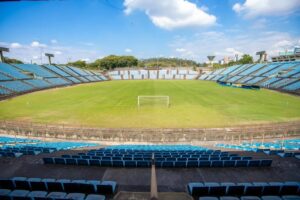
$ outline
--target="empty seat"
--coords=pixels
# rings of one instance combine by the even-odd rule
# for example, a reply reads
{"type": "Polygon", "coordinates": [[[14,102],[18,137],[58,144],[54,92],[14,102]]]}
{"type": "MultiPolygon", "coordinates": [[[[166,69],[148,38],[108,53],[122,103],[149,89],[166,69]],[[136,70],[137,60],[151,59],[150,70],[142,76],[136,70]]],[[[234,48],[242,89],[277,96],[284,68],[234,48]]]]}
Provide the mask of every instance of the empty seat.
{"type": "Polygon", "coordinates": [[[260,165],[262,167],[267,167],[271,166],[272,162],[272,160],[268,159],[264,160],[261,160],[260,165]]]}
{"type": "Polygon", "coordinates": [[[255,196],[241,196],[240,200],[261,200],[259,197],[255,196]]]}
{"type": "Polygon", "coordinates": [[[224,163],[224,167],[234,167],[236,162],[237,161],[231,160],[225,160],[223,161],[224,163]]]}
{"type": "Polygon", "coordinates": [[[47,198],[54,199],[65,199],[67,195],[65,192],[50,192],[47,196],[47,198]]]}
{"type": "Polygon", "coordinates": [[[136,166],[136,161],[133,161],[127,160],[125,161],[124,162],[124,166],[127,167],[136,167],[137,165],[136,166]]]}
{"type": "Polygon", "coordinates": [[[54,158],[54,163],[57,164],[66,164],[65,159],[63,158],[54,158]]]}
{"type": "Polygon", "coordinates": [[[91,166],[100,166],[100,160],[96,159],[90,159],[89,162],[91,166]]]}
{"type": "MultiPolygon", "coordinates": [[[[174,162],[170,161],[163,161],[162,163],[162,167],[174,167],[174,162]]],[[[176,162],[175,161],[175,163],[176,163],[176,162]]]]}
{"type": "Polygon", "coordinates": [[[280,194],[281,192],[281,195],[298,195],[299,183],[297,182],[285,182],[282,186],[281,190],[280,194]]]}
{"type": "Polygon", "coordinates": [[[46,198],[46,197],[48,193],[45,191],[31,191],[27,196],[32,198],[30,199],[39,199],[46,198]]]}
{"type": "Polygon", "coordinates": [[[245,185],[243,184],[231,185],[231,184],[227,186],[227,195],[240,196],[244,194],[245,185]]]}
{"type": "Polygon", "coordinates": [[[28,182],[30,183],[31,190],[36,190],[43,191],[47,190],[47,187],[45,182],[41,180],[43,179],[39,178],[28,178],[28,182]]]}
{"type": "Polygon", "coordinates": [[[10,193],[9,194],[9,198],[10,196],[12,200],[20,200],[18,199],[27,200],[31,200],[31,198],[26,196],[30,193],[29,192],[28,190],[14,190],[10,193]]]}
{"type": "Polygon", "coordinates": [[[77,165],[77,160],[73,158],[65,158],[65,161],[67,165],[77,165]]]}
{"type": "Polygon", "coordinates": [[[211,182],[213,183],[207,182],[209,183],[205,183],[204,185],[209,187],[209,195],[214,196],[222,196],[226,194],[226,186],[222,185],[218,184],[220,183],[215,183],[211,182]]]}
{"type": "Polygon", "coordinates": [[[248,163],[248,167],[259,167],[260,165],[260,160],[249,160],[248,163]]]}
{"type": "Polygon", "coordinates": [[[44,165],[45,164],[54,164],[54,159],[49,157],[45,157],[47,158],[43,158],[44,165]]]}
{"type": "Polygon", "coordinates": [[[47,191],[51,192],[54,191],[62,191],[60,192],[64,191],[63,186],[61,182],[58,182],[54,179],[44,179],[42,180],[46,183],[47,187],[47,191]]]}
{"type": "Polygon", "coordinates": [[[69,193],[66,197],[67,199],[80,200],[84,200],[85,198],[85,194],[81,193],[69,193]]]}
{"type": "Polygon", "coordinates": [[[97,187],[97,193],[99,194],[103,194],[107,195],[106,194],[110,195],[115,193],[116,187],[117,185],[115,181],[105,181],[101,182],[99,185],[95,186],[97,187]]]}
{"type": "Polygon", "coordinates": [[[8,189],[12,190],[15,189],[14,182],[12,180],[8,179],[0,179],[0,188],[3,189],[8,189]]]}
{"type": "Polygon", "coordinates": [[[263,196],[262,195],[261,200],[283,200],[278,196],[263,196]]]}
{"type": "Polygon", "coordinates": [[[103,195],[101,195],[91,194],[87,196],[85,200],[105,200],[105,196],[103,195]]]}
{"type": "Polygon", "coordinates": [[[0,199],[3,200],[10,200],[9,196],[8,198],[9,193],[11,193],[11,190],[7,189],[0,189],[0,199]]]}
{"type": "Polygon", "coordinates": [[[283,195],[282,198],[284,200],[300,200],[300,196],[294,195],[283,195]]]}
{"type": "Polygon", "coordinates": [[[236,160],[235,167],[247,167],[248,163],[248,161],[246,160],[236,160]]]}
{"type": "Polygon", "coordinates": [[[185,161],[176,161],[175,163],[174,161],[174,166],[177,167],[186,167],[186,163],[188,162],[185,161]]]}
{"type": "Polygon", "coordinates": [[[193,196],[204,196],[209,195],[209,188],[208,186],[204,186],[204,184],[202,183],[189,183],[188,185],[188,189],[189,193],[193,196]]]}
{"type": "Polygon", "coordinates": [[[269,182],[268,185],[264,186],[263,193],[263,195],[278,195],[280,194],[281,186],[284,185],[280,182],[269,182]]]}
{"type": "Polygon", "coordinates": [[[210,167],[211,165],[211,161],[203,161],[205,160],[201,161],[203,160],[199,161],[199,167],[210,167]]]}
{"type": "Polygon", "coordinates": [[[198,167],[199,165],[198,161],[190,160],[191,161],[187,161],[187,167],[198,167]]]}
{"type": "Polygon", "coordinates": [[[26,177],[13,177],[12,179],[15,185],[16,190],[17,189],[24,190],[30,190],[31,188],[29,182],[28,182],[26,177]]]}
{"type": "Polygon", "coordinates": [[[224,196],[220,197],[220,200],[241,200],[237,197],[231,196],[224,196]]]}
{"type": "Polygon", "coordinates": [[[223,167],[224,166],[224,162],[222,161],[217,160],[213,160],[212,162],[211,160],[211,167],[223,167]]]}
{"type": "Polygon", "coordinates": [[[150,167],[150,162],[148,161],[137,161],[137,167],[150,167]]]}
{"type": "Polygon", "coordinates": [[[216,197],[199,197],[199,200],[220,200],[216,197]]]}

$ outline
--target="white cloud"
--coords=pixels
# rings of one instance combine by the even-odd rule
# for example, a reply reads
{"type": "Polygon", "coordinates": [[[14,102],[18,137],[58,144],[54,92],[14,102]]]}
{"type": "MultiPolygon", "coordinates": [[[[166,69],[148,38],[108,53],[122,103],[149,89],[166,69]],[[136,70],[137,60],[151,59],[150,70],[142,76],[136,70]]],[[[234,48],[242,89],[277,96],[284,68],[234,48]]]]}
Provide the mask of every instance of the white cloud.
{"type": "Polygon", "coordinates": [[[16,43],[11,43],[10,46],[12,48],[21,48],[23,46],[19,43],[15,42],[16,43]]]}
{"type": "Polygon", "coordinates": [[[43,47],[43,48],[48,46],[37,41],[33,41],[31,44],[31,47],[43,47]]]}
{"type": "Polygon", "coordinates": [[[79,60],[83,61],[88,62],[90,61],[90,58],[83,58],[79,60]]]}
{"type": "Polygon", "coordinates": [[[52,39],[50,42],[53,44],[57,44],[59,42],[55,39],[52,39]]]}
{"type": "Polygon", "coordinates": [[[185,52],[187,50],[183,48],[176,48],[175,51],[180,52],[185,52]]]}
{"type": "Polygon", "coordinates": [[[259,16],[277,16],[286,15],[291,13],[300,8],[300,1],[298,0],[246,0],[243,4],[237,3],[233,5],[232,9],[236,12],[240,14],[241,14],[247,18],[253,18],[259,16]]]}
{"type": "Polygon", "coordinates": [[[57,55],[61,55],[63,53],[60,51],[55,51],[54,54],[57,55]]]}
{"type": "Polygon", "coordinates": [[[172,43],[170,44],[170,48],[173,49],[175,55],[184,58],[190,59],[194,59],[202,62],[207,60],[206,55],[216,55],[216,60],[221,59],[225,57],[234,57],[235,54],[241,55],[244,54],[251,54],[256,60],[257,56],[254,54],[258,51],[265,50],[270,58],[271,56],[278,55],[278,51],[283,51],[286,49],[293,49],[295,46],[300,45],[300,36],[293,36],[286,32],[274,32],[269,31],[264,32],[260,31],[252,34],[239,34],[235,35],[231,34],[225,34],[222,32],[201,32],[193,36],[188,38],[183,36],[174,38],[172,43]],[[187,50],[184,52],[179,52],[175,50],[179,48],[187,50]]]}
{"type": "Polygon", "coordinates": [[[132,51],[132,49],[128,48],[127,47],[124,51],[127,53],[131,53],[132,51]]]}
{"type": "Polygon", "coordinates": [[[185,0],[126,0],[124,2],[125,9],[124,13],[128,15],[132,13],[133,11],[138,10],[144,11],[145,13],[155,25],[161,28],[169,30],[177,28],[188,27],[195,27],[210,26],[216,24],[216,16],[212,15],[205,12],[208,8],[203,9],[203,7],[199,8],[196,4],[185,0]]]}

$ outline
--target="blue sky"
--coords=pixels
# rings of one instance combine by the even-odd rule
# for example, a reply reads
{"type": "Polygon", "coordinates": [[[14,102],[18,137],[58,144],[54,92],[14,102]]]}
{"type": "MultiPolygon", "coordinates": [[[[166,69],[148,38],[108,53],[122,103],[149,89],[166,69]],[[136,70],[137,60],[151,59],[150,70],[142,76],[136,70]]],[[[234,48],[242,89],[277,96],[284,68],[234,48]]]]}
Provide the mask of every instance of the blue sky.
{"type": "Polygon", "coordinates": [[[267,50],[269,55],[275,55],[279,52],[300,45],[300,0],[294,0],[168,0],[70,0],[60,1],[39,1],[4,2],[0,3],[0,45],[9,47],[11,51],[7,56],[18,58],[26,62],[46,62],[45,58],[41,58],[41,54],[45,52],[54,53],[56,62],[61,63],[83,59],[89,62],[110,54],[125,55],[133,55],[139,58],[160,57],[179,57],[204,62],[207,55],[216,55],[217,59],[221,59],[225,56],[230,56],[247,53],[253,55],[260,50],[267,50]]]}

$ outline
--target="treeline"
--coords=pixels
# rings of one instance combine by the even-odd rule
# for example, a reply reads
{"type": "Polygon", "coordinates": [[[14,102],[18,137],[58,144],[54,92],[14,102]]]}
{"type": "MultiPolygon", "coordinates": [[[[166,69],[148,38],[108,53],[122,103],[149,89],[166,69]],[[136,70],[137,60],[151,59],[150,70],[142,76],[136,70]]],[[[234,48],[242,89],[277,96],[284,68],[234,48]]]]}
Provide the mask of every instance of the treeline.
{"type": "Polygon", "coordinates": [[[68,65],[76,66],[76,67],[92,69],[109,70],[116,68],[133,67],[139,67],[143,68],[147,67],[151,68],[154,67],[177,67],[181,66],[182,67],[198,67],[201,65],[200,64],[194,61],[177,58],[152,58],[139,60],[133,56],[121,56],[112,55],[99,59],[98,59],[91,63],[87,63],[84,61],[69,62],[68,65]]]}
{"type": "Polygon", "coordinates": [[[12,58],[4,57],[4,61],[5,63],[14,64],[23,64],[23,62],[17,59],[12,58]]]}

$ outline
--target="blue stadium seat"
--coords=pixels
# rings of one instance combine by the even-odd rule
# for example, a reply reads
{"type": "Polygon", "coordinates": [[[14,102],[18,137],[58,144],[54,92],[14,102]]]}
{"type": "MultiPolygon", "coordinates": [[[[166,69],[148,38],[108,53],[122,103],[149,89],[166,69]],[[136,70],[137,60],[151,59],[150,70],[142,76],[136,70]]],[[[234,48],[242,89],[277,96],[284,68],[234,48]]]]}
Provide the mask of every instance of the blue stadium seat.
{"type": "Polygon", "coordinates": [[[27,178],[25,177],[13,177],[12,179],[14,183],[16,189],[25,190],[29,190],[31,189],[30,184],[27,180],[27,178]]]}
{"type": "Polygon", "coordinates": [[[255,196],[241,196],[240,200],[261,200],[259,197],[255,196]]]}
{"type": "Polygon", "coordinates": [[[69,199],[80,200],[84,200],[86,195],[82,193],[71,193],[67,194],[66,198],[69,199]]]}
{"type": "Polygon", "coordinates": [[[282,200],[300,200],[300,196],[294,195],[283,195],[282,198],[282,200]]]}
{"type": "Polygon", "coordinates": [[[41,199],[46,199],[48,193],[45,191],[31,191],[27,196],[31,198],[32,200],[41,199]]]}
{"type": "Polygon", "coordinates": [[[105,200],[106,199],[104,195],[89,194],[86,198],[85,200],[105,200]]]}
{"type": "Polygon", "coordinates": [[[48,199],[56,199],[54,200],[59,199],[66,199],[67,194],[64,192],[50,192],[47,196],[48,199]]]}
{"type": "Polygon", "coordinates": [[[99,184],[101,185],[97,185],[97,192],[98,194],[111,195],[115,193],[117,185],[117,183],[113,181],[103,181],[99,184]]]}
{"type": "Polygon", "coordinates": [[[30,193],[29,192],[28,190],[13,190],[12,192],[7,195],[12,199],[10,200],[31,200],[31,198],[26,196],[30,193]]]}
{"type": "Polygon", "coordinates": [[[47,186],[45,182],[43,182],[41,178],[28,178],[27,180],[30,184],[30,186],[31,190],[36,191],[45,191],[47,190],[47,186]]]}
{"type": "Polygon", "coordinates": [[[262,195],[261,200],[282,200],[282,198],[278,196],[263,196],[262,195]]]}

